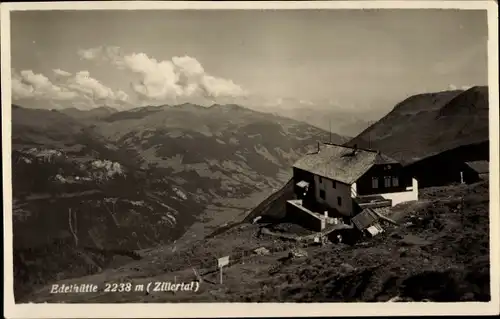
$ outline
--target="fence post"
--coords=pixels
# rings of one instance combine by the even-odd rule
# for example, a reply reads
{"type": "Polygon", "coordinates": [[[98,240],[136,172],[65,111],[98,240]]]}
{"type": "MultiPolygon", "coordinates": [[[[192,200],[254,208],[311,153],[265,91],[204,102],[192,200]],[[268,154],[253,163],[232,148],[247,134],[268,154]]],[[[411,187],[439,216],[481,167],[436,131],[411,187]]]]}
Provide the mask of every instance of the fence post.
{"type": "Polygon", "coordinates": [[[220,267],[220,283],[222,286],[223,282],[223,267],[220,267]]]}

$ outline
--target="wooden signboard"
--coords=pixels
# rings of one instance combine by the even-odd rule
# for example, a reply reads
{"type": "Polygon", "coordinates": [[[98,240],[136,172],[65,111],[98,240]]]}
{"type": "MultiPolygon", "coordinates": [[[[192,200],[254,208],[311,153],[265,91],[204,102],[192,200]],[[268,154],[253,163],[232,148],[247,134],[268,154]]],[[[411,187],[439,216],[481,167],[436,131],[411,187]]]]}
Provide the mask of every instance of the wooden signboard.
{"type": "Polygon", "coordinates": [[[218,258],[218,266],[220,270],[220,284],[222,284],[223,280],[223,270],[222,272],[223,267],[228,265],[229,263],[229,256],[224,256],[226,257],[218,258]]]}
{"type": "Polygon", "coordinates": [[[229,256],[224,256],[226,257],[219,258],[218,261],[218,267],[221,268],[229,264],[229,256]]]}

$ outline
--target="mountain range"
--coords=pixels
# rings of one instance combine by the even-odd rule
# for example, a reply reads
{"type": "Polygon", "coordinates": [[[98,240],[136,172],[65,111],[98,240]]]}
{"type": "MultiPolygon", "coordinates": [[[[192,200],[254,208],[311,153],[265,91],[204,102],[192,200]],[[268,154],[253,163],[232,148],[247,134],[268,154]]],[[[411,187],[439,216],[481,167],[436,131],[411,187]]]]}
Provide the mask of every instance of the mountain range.
{"type": "Polygon", "coordinates": [[[270,192],[281,187],[291,176],[290,165],[319,140],[332,139],[340,144],[347,141],[345,137],[329,133],[302,122],[250,110],[237,105],[216,105],[206,107],[190,104],[173,106],[148,106],[120,112],[106,106],[85,112],[77,109],[52,110],[28,109],[16,105],[12,105],[12,147],[14,243],[16,278],[20,295],[37,283],[96,272],[111,265],[119,264],[120,260],[138,257],[133,252],[171,242],[183,236],[190,228],[189,236],[199,237],[226,222],[242,218],[248,210],[255,206],[270,192]]]}

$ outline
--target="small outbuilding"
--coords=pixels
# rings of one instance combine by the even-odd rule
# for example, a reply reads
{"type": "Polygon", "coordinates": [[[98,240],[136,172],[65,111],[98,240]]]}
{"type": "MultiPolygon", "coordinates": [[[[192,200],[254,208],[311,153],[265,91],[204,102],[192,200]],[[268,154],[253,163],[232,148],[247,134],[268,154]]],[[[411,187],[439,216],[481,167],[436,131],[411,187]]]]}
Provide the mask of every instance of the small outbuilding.
{"type": "Polygon", "coordinates": [[[254,252],[258,255],[269,255],[270,253],[270,252],[267,248],[263,247],[261,247],[254,250],[254,252]]]}
{"type": "Polygon", "coordinates": [[[372,237],[384,231],[382,227],[380,226],[379,221],[380,218],[372,209],[368,208],[352,218],[352,222],[356,229],[357,229],[362,233],[366,234],[372,237]]]}
{"type": "Polygon", "coordinates": [[[487,180],[489,175],[489,161],[483,161],[477,161],[465,162],[463,171],[461,173],[461,183],[474,183],[483,180],[487,180]]]}
{"type": "Polygon", "coordinates": [[[361,231],[362,231],[373,225],[378,222],[378,216],[370,209],[365,209],[360,213],[352,218],[352,222],[357,229],[361,231]]]}

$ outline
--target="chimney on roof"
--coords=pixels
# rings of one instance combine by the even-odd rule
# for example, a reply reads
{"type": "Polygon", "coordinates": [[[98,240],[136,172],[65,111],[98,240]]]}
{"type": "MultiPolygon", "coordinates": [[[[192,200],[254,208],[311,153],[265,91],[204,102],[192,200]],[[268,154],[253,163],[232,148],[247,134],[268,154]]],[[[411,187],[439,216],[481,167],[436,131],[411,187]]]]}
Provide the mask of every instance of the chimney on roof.
{"type": "Polygon", "coordinates": [[[358,149],[357,148],[357,144],[354,144],[351,148],[352,150],[342,156],[351,157],[352,157],[356,155],[358,149]]]}
{"type": "Polygon", "coordinates": [[[321,152],[320,151],[320,142],[317,142],[317,153],[321,152]]]}

